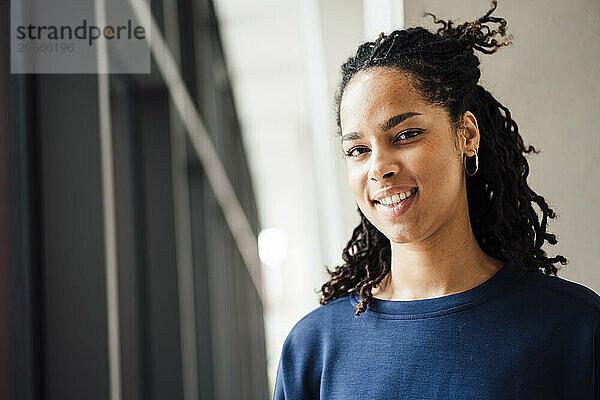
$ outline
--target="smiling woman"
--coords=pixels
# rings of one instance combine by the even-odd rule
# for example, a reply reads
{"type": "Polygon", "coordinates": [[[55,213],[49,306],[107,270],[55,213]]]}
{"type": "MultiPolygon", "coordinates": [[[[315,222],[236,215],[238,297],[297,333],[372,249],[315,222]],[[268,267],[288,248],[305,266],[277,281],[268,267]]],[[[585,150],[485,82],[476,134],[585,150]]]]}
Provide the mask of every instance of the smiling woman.
{"type": "Polygon", "coordinates": [[[598,398],[600,391],[600,297],[589,288],[554,276],[559,271],[555,264],[568,262],[563,256],[548,257],[542,245],[558,243],[555,236],[547,231],[547,220],[556,216],[545,200],[528,186],[529,165],[523,153],[537,152],[533,146],[526,147],[509,110],[479,84],[480,70],[475,50],[489,54],[511,42],[495,39],[506,36],[506,20],[491,16],[497,5],[493,0],[491,9],[476,21],[456,26],[450,21],[433,20],[442,25],[435,34],[423,28],[400,29],[361,45],[342,67],[342,79],[336,99],[338,125],[348,178],[362,220],[343,251],[344,264],[329,272],[331,277],[322,287],[321,305],[296,324],[284,343],[276,381],[275,399],[453,398],[502,399],[598,398]],[[541,219],[532,205],[541,209],[541,219]]]}
{"type": "Polygon", "coordinates": [[[393,68],[374,67],[357,74],[346,89],[340,107],[342,129],[363,132],[352,139],[342,136],[347,162],[348,180],[364,216],[393,243],[413,242],[433,234],[432,227],[451,217],[458,220],[465,219],[465,215],[460,215],[461,208],[466,210],[466,196],[460,199],[462,182],[460,151],[456,145],[456,135],[452,132],[449,119],[444,109],[429,104],[413,89],[414,85],[405,73],[393,68]],[[400,194],[415,194],[400,202],[400,194]],[[366,97],[366,93],[377,94],[372,98],[366,97]],[[404,214],[402,218],[396,219],[388,217],[398,217],[404,214]]]}

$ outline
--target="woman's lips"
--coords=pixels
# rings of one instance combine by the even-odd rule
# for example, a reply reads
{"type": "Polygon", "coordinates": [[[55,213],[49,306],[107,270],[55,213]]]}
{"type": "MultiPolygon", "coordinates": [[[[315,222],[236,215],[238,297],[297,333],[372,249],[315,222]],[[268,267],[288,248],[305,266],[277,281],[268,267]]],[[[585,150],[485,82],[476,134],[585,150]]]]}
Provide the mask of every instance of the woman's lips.
{"type": "Polygon", "coordinates": [[[392,206],[385,205],[376,201],[374,203],[375,209],[383,215],[390,217],[396,217],[401,215],[406,212],[413,202],[415,198],[418,194],[418,187],[417,190],[410,196],[401,201],[398,205],[392,206]]]}

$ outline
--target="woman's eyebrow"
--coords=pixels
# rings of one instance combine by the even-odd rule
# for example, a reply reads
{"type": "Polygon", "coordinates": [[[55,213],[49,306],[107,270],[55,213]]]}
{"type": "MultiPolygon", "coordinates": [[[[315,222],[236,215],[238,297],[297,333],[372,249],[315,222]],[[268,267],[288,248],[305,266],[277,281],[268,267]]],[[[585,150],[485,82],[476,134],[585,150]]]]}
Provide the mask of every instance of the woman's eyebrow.
{"type": "Polygon", "coordinates": [[[407,112],[392,117],[388,119],[385,123],[380,126],[381,131],[384,132],[392,128],[407,119],[417,115],[422,115],[421,113],[413,112],[407,112]]]}
{"type": "Polygon", "coordinates": [[[361,134],[357,132],[349,132],[351,133],[344,134],[341,139],[342,143],[344,141],[346,141],[354,140],[362,138],[362,134],[361,134]]]}
{"type": "MultiPolygon", "coordinates": [[[[407,112],[400,114],[396,115],[390,118],[384,123],[380,127],[381,131],[384,132],[392,128],[407,119],[417,115],[422,115],[421,113],[413,112],[407,112]]],[[[341,141],[355,140],[362,138],[362,134],[357,132],[351,132],[343,135],[341,141]]]]}

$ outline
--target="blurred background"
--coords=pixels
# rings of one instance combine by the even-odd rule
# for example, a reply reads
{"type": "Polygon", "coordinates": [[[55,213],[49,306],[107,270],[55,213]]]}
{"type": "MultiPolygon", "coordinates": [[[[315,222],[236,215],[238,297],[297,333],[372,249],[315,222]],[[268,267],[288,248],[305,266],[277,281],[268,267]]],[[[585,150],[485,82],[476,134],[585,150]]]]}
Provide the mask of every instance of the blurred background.
{"type": "MultiPolygon", "coordinates": [[[[379,32],[417,25],[435,27],[423,11],[460,23],[480,17],[490,8],[489,0],[177,0],[152,0],[152,65],[150,74],[10,74],[8,42],[0,39],[0,399],[271,399],[282,343],[295,323],[318,305],[318,290],[328,277],[325,268],[340,265],[342,250],[358,220],[354,199],[346,183],[344,159],[336,135],[334,97],[340,66],[364,40],[374,40],[379,32]]],[[[599,249],[600,221],[599,161],[600,147],[600,3],[596,0],[501,1],[494,15],[506,18],[514,44],[490,56],[481,55],[482,85],[511,110],[526,144],[533,144],[542,153],[529,156],[531,185],[560,215],[548,229],[559,236],[559,245],[545,249],[550,254],[563,253],[571,262],[560,276],[600,291],[599,249]]],[[[0,0],[0,38],[9,38],[9,0],[0,0]]]]}

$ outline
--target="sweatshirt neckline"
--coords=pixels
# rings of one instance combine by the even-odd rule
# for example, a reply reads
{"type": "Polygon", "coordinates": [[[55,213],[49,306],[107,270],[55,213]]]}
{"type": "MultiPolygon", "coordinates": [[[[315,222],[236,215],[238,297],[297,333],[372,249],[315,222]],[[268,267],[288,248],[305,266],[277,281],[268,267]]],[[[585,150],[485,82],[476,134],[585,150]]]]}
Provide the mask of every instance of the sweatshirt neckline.
{"type": "MultiPolygon", "coordinates": [[[[384,318],[401,319],[410,319],[443,315],[474,306],[486,301],[502,291],[513,281],[519,271],[514,260],[507,260],[495,274],[482,283],[468,290],[452,294],[434,298],[415,300],[384,300],[373,298],[371,303],[367,307],[365,313],[384,318]]],[[[360,297],[357,292],[353,292],[349,297],[353,307],[359,303],[360,297]]]]}

